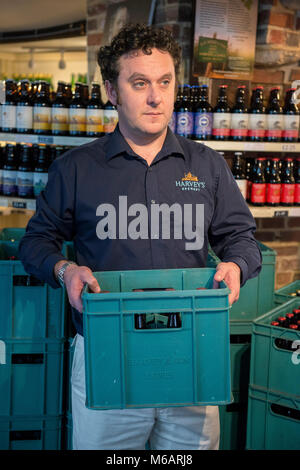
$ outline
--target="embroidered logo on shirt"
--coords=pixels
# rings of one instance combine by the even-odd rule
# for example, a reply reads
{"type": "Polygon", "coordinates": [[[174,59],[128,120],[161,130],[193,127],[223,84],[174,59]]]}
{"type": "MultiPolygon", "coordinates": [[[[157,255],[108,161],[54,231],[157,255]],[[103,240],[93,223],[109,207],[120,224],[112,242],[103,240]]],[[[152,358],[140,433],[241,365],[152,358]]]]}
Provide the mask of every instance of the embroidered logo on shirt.
{"type": "Polygon", "coordinates": [[[205,188],[205,182],[201,181],[199,181],[197,176],[194,176],[190,171],[187,173],[185,173],[184,177],[179,180],[175,181],[175,183],[176,187],[180,187],[182,190],[186,190],[199,191],[205,188]]]}

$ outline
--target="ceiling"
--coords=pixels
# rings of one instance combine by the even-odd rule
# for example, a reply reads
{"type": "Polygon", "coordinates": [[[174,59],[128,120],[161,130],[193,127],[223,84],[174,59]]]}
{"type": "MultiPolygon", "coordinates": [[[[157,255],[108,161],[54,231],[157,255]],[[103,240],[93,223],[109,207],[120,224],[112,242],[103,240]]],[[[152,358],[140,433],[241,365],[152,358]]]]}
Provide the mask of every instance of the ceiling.
{"type": "MultiPolygon", "coordinates": [[[[23,31],[51,27],[70,23],[86,19],[86,8],[87,0],[0,0],[0,32],[6,32],[23,31]]],[[[86,36],[80,36],[72,38],[56,39],[0,44],[0,52],[9,53],[21,53],[28,52],[28,48],[32,47],[41,52],[45,49],[59,49],[64,48],[70,51],[78,52],[86,49],[86,36]]]]}
{"type": "Polygon", "coordinates": [[[4,0],[0,0],[0,32],[7,32],[27,30],[38,28],[43,28],[70,23],[81,20],[86,18],[86,6],[87,0],[4,0]]]}

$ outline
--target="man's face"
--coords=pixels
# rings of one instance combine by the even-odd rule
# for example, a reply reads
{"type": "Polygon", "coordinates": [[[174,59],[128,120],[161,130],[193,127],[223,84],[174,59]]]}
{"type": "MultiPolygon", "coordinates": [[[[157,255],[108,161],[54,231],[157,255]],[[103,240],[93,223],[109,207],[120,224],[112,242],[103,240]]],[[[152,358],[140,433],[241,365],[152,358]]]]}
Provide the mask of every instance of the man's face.
{"type": "Polygon", "coordinates": [[[124,55],[119,60],[119,75],[117,84],[118,88],[118,103],[117,107],[119,115],[119,122],[120,128],[125,137],[137,138],[144,137],[159,136],[165,131],[170,120],[173,111],[175,95],[175,70],[173,60],[169,53],[153,48],[152,54],[147,55],[140,51],[124,55]]]}

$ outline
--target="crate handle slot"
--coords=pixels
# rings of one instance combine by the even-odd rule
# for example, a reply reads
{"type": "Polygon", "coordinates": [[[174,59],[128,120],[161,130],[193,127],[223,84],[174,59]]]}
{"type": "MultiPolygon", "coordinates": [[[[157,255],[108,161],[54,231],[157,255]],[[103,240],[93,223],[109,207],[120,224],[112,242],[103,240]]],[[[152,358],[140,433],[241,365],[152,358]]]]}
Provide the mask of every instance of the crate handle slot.
{"type": "Polygon", "coordinates": [[[44,362],[44,354],[40,353],[15,353],[13,354],[12,355],[12,364],[43,364],[44,362]]]}
{"type": "Polygon", "coordinates": [[[13,285],[16,286],[23,286],[27,287],[40,286],[44,286],[45,283],[34,276],[30,275],[14,275],[13,278],[13,285]]]}
{"type": "Polygon", "coordinates": [[[246,344],[244,343],[250,344],[251,342],[251,335],[247,334],[232,334],[234,335],[230,335],[230,343],[233,344],[246,344]]]}
{"type": "Polygon", "coordinates": [[[300,410],[295,409],[284,406],[277,404],[273,404],[275,403],[271,404],[271,408],[272,412],[278,415],[291,418],[296,420],[299,421],[300,421],[300,410]]]}
{"type": "Polygon", "coordinates": [[[277,348],[289,351],[293,351],[296,349],[292,348],[292,346],[294,341],[293,340],[289,340],[281,338],[275,338],[274,342],[277,348]]]}
{"type": "Polygon", "coordinates": [[[10,431],[9,438],[10,436],[10,441],[30,440],[41,440],[41,430],[28,430],[24,431],[10,431]]]}

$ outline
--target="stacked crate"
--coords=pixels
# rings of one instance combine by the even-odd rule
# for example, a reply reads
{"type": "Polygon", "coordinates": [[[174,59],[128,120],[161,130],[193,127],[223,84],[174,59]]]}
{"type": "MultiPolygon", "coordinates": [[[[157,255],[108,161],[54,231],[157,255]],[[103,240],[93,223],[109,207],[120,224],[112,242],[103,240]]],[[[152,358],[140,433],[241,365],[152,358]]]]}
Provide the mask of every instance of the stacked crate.
{"type": "MultiPolygon", "coordinates": [[[[239,300],[233,304],[230,310],[230,335],[231,369],[233,403],[225,406],[220,406],[220,424],[221,428],[220,441],[220,449],[225,450],[231,450],[244,449],[246,444],[247,418],[248,394],[250,363],[252,326],[253,321],[259,316],[273,308],[274,304],[274,291],[275,273],[276,253],[271,249],[262,243],[258,242],[262,255],[262,268],[260,274],[256,277],[247,281],[240,291],[239,300]]],[[[216,257],[216,263],[221,261],[216,257]]]]}
{"type": "Polygon", "coordinates": [[[5,450],[56,450],[61,448],[61,437],[63,421],[63,390],[65,334],[65,296],[62,289],[54,289],[26,273],[21,262],[18,258],[18,243],[24,233],[24,229],[3,229],[0,236],[0,299],[1,305],[0,328],[0,394],[1,398],[0,409],[0,449],[5,450]]]}
{"type": "Polygon", "coordinates": [[[252,450],[300,450],[300,444],[300,330],[279,326],[275,326],[270,323],[300,307],[300,297],[296,297],[291,300],[282,303],[272,310],[255,320],[253,324],[249,393],[247,431],[247,443],[246,448],[252,450]]]}

